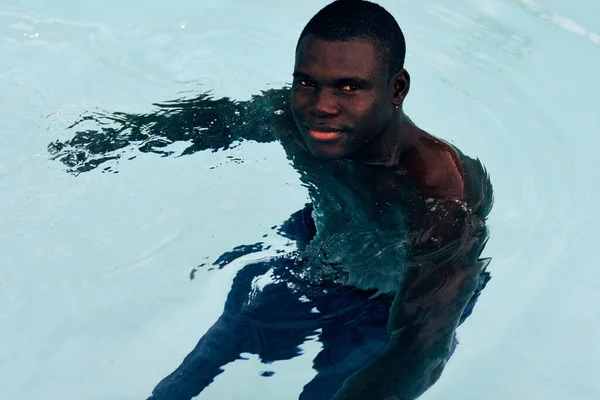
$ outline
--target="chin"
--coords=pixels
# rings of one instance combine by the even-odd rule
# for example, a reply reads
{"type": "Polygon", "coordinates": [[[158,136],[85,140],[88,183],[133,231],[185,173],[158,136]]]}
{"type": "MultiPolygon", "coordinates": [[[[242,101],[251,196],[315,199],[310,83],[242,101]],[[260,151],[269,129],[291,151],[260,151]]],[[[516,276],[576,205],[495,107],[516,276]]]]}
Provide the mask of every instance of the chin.
{"type": "Polygon", "coordinates": [[[316,158],[322,160],[331,160],[342,159],[347,157],[347,153],[344,149],[328,148],[323,148],[323,146],[309,146],[309,152],[316,158]]]}
{"type": "Polygon", "coordinates": [[[330,160],[343,159],[349,157],[348,145],[345,138],[338,140],[330,142],[320,142],[305,138],[305,144],[311,155],[318,159],[323,160],[330,160]]]}

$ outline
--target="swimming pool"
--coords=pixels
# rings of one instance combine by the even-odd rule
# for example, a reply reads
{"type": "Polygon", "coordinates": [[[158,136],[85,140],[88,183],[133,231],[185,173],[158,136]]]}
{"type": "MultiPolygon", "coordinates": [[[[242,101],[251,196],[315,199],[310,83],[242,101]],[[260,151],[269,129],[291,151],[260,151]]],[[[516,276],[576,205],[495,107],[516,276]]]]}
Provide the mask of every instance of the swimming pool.
{"type": "MultiPolygon", "coordinates": [[[[4,1],[0,7],[0,118],[4,128],[0,137],[1,215],[0,322],[1,398],[144,399],[160,379],[170,373],[220,314],[236,268],[197,272],[194,280],[188,279],[193,268],[240,244],[255,242],[304,204],[307,196],[279,146],[248,143],[227,152],[199,153],[184,157],[162,157],[132,149],[120,159],[74,177],[62,163],[49,159],[48,143],[73,137],[71,125],[80,115],[95,111],[145,113],[156,103],[208,90],[243,101],[259,91],[289,83],[296,39],[307,20],[327,2],[306,0],[300,9],[279,1],[121,2],[82,5],[70,0],[57,3],[34,1],[4,1]]],[[[414,82],[405,106],[413,121],[483,161],[492,176],[496,200],[490,220],[491,238],[484,255],[494,258],[490,267],[493,276],[472,317],[458,330],[460,345],[438,383],[424,395],[424,399],[599,399],[597,360],[600,356],[597,289],[600,285],[595,269],[598,217],[596,212],[599,173],[593,162],[594,149],[598,146],[600,68],[600,6],[590,1],[573,4],[556,0],[422,2],[380,1],[397,18],[407,37],[407,66],[414,82]]],[[[253,355],[248,361],[234,363],[199,398],[293,398],[313,375],[311,364],[320,343],[311,340],[303,346],[306,356],[264,367],[253,355]],[[258,373],[268,369],[277,373],[267,379],[258,373]]],[[[259,254],[267,257],[286,243],[271,234],[263,240],[273,247],[259,254]]],[[[168,148],[180,152],[185,146],[176,142],[168,148]]]]}

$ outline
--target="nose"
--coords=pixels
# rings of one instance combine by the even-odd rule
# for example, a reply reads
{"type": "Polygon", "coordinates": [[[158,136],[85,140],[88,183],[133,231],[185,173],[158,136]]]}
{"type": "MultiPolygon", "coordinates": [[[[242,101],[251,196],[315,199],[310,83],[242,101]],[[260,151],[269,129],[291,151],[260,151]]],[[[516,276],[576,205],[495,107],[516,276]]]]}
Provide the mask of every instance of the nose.
{"type": "Polygon", "coordinates": [[[313,104],[311,108],[311,114],[317,117],[322,118],[334,116],[339,113],[339,108],[336,100],[332,93],[326,90],[321,89],[317,91],[314,95],[313,104]]]}

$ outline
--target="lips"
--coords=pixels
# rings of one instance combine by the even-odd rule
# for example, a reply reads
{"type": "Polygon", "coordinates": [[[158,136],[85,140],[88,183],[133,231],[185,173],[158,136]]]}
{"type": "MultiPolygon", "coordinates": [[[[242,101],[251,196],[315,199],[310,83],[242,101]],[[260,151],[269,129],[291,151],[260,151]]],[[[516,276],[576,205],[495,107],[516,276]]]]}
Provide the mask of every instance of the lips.
{"type": "Polygon", "coordinates": [[[327,127],[307,127],[308,133],[310,137],[317,141],[324,142],[329,142],[334,141],[340,138],[344,134],[343,130],[327,127]]]}

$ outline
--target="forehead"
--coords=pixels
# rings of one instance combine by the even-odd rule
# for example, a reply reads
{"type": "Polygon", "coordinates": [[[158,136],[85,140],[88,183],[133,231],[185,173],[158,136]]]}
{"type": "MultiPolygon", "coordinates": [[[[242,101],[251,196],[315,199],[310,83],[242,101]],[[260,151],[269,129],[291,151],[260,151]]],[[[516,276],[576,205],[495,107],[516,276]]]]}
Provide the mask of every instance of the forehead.
{"type": "Polygon", "coordinates": [[[342,76],[353,76],[373,79],[378,77],[385,71],[374,45],[366,41],[354,40],[339,42],[322,40],[312,35],[306,35],[299,44],[296,54],[295,70],[317,77],[332,78],[342,76]]]}

